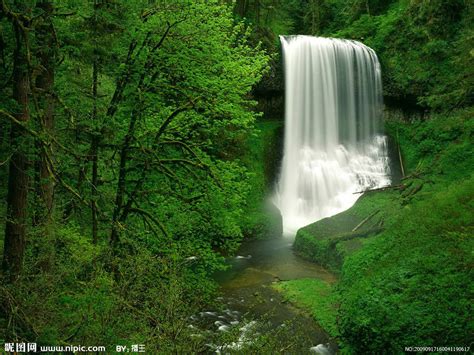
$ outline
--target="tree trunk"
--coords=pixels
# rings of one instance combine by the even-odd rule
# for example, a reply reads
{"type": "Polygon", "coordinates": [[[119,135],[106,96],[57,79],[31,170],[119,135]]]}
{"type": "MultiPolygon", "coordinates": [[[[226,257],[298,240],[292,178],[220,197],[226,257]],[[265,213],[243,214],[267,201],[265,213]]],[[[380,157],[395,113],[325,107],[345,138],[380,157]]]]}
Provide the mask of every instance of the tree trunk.
{"type": "MultiPolygon", "coordinates": [[[[5,227],[4,252],[2,266],[5,273],[11,281],[16,280],[21,273],[25,248],[26,233],[27,199],[29,180],[28,172],[29,164],[27,154],[30,143],[28,134],[19,126],[12,122],[11,131],[11,142],[14,152],[10,160],[9,169],[7,203],[7,219],[5,227]]],[[[29,120],[30,116],[28,107],[29,99],[29,84],[28,65],[25,44],[25,34],[17,21],[13,20],[13,31],[15,35],[16,43],[13,55],[13,99],[17,102],[18,106],[17,111],[13,116],[18,120],[25,123],[29,120]]]]}
{"type": "Polygon", "coordinates": [[[113,216],[112,221],[112,230],[110,239],[110,243],[113,251],[114,251],[119,241],[119,226],[124,219],[123,215],[121,216],[124,204],[124,200],[126,192],[127,170],[128,154],[135,130],[136,123],[138,118],[138,112],[134,111],[131,116],[129,127],[120,151],[120,162],[119,171],[113,216]]]}
{"type": "MultiPolygon", "coordinates": [[[[42,97],[39,101],[43,112],[41,124],[42,130],[51,135],[54,127],[54,100],[53,95],[55,56],[54,30],[51,18],[53,11],[53,3],[49,0],[43,0],[38,5],[45,13],[41,25],[37,26],[38,42],[40,48],[38,57],[43,70],[38,76],[36,84],[42,97]]],[[[40,151],[38,175],[39,179],[39,195],[41,204],[39,224],[44,226],[49,225],[52,216],[54,183],[51,174],[47,147],[42,146],[40,151]]]]}
{"type": "Polygon", "coordinates": [[[97,119],[97,97],[98,75],[98,68],[97,57],[95,56],[93,64],[93,84],[92,88],[93,100],[94,100],[93,104],[92,119],[94,123],[95,130],[92,137],[91,146],[92,171],[91,184],[91,206],[92,228],[92,240],[95,245],[98,241],[98,229],[97,206],[97,194],[98,172],[98,153],[99,139],[97,131],[96,123],[97,119]]]}
{"type": "Polygon", "coordinates": [[[237,0],[235,7],[236,11],[235,11],[241,18],[245,17],[247,13],[248,1],[249,0],[237,0]]]}
{"type": "Polygon", "coordinates": [[[259,0],[255,0],[255,7],[256,25],[259,26],[260,24],[260,19],[261,5],[259,0]]]}
{"type": "Polygon", "coordinates": [[[93,30],[93,40],[94,46],[92,72],[92,89],[93,105],[91,117],[93,128],[93,132],[91,142],[91,153],[90,153],[92,165],[91,182],[91,203],[90,201],[91,208],[92,240],[93,244],[97,244],[98,240],[98,211],[97,206],[98,192],[97,188],[98,184],[98,154],[100,139],[100,134],[98,129],[97,114],[98,114],[97,107],[98,73],[99,75],[99,59],[97,39],[98,37],[98,14],[100,3],[96,0],[94,0],[93,7],[94,5],[93,30]]]}

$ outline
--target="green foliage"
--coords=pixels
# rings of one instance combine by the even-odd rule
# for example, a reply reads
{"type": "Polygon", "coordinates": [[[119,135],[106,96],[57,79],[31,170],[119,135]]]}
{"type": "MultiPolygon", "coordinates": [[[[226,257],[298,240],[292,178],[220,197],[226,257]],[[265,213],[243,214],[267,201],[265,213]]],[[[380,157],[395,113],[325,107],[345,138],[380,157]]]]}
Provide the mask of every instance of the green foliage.
{"type": "Polygon", "coordinates": [[[471,319],[473,290],[471,286],[474,279],[471,266],[473,261],[472,217],[474,190],[474,166],[472,150],[472,114],[470,108],[453,112],[450,117],[440,114],[426,120],[409,123],[396,120],[387,122],[388,132],[401,145],[407,178],[402,181],[399,190],[368,193],[361,197],[352,208],[335,216],[317,222],[298,231],[295,247],[302,255],[340,271],[341,278],[336,290],[341,304],[338,313],[338,328],[344,348],[355,353],[402,352],[407,344],[431,344],[444,345],[469,344],[474,325],[471,319]],[[355,232],[351,232],[356,225],[374,212],[378,212],[355,232]],[[381,226],[373,235],[366,233],[381,226]]]}
{"type": "Polygon", "coordinates": [[[314,25],[307,24],[303,32],[331,37],[336,37],[359,40],[375,50],[381,60],[384,85],[384,95],[398,100],[407,106],[419,105],[423,107],[443,111],[449,109],[470,106],[473,102],[473,63],[474,57],[472,53],[473,40],[472,23],[474,16],[474,9],[471,3],[460,0],[444,1],[397,1],[391,0],[355,1],[342,1],[338,0],[314,1],[303,2],[310,4],[316,3],[304,14],[305,18],[317,16],[323,11],[326,15],[324,21],[320,21],[319,29],[315,30],[314,25]]]}
{"type": "MultiPolygon", "coordinates": [[[[100,180],[114,183],[97,185],[98,205],[103,212],[112,214],[114,189],[121,162],[117,156],[117,148],[123,147],[132,123],[134,140],[130,147],[125,147],[127,154],[124,193],[135,200],[133,206],[151,213],[177,242],[187,249],[195,246],[194,254],[211,255],[214,251],[231,252],[235,250],[242,236],[240,219],[249,186],[246,171],[236,159],[242,152],[242,146],[246,136],[252,134],[256,113],[251,111],[255,104],[247,95],[261,76],[266,66],[267,58],[258,46],[250,47],[247,40],[252,32],[239,22],[235,22],[228,8],[216,2],[209,3],[199,1],[155,8],[141,2],[110,4],[92,12],[90,5],[78,6],[81,15],[61,23],[60,37],[67,57],[60,68],[57,83],[65,114],[71,118],[58,124],[70,134],[60,139],[65,143],[75,140],[78,152],[86,156],[90,150],[90,133],[99,137],[100,156],[99,165],[100,180]],[[88,54],[99,57],[100,65],[98,105],[98,118],[94,122],[88,119],[93,103],[87,95],[81,95],[89,84],[92,76],[91,61],[88,54]],[[127,77],[120,99],[111,106],[123,75],[127,77]],[[107,43],[108,53],[96,52],[103,43],[107,43]],[[101,24],[95,30],[90,30],[90,22],[101,24]],[[99,36],[103,31],[103,27],[107,28],[105,36],[99,36]],[[149,171],[140,179],[142,170],[149,171]],[[93,19],[97,12],[100,19],[93,19]],[[77,75],[71,76],[73,69],[77,75]]],[[[125,238],[140,238],[158,252],[168,241],[152,240],[158,226],[140,212],[128,216],[125,238]]],[[[89,198],[89,192],[77,178],[77,169],[87,171],[87,161],[78,163],[67,156],[62,168],[71,186],[79,185],[80,193],[89,198]]]]}
{"type": "MultiPolygon", "coordinates": [[[[137,243],[129,246],[129,251],[116,266],[116,270],[108,270],[107,262],[109,258],[106,248],[92,246],[90,238],[80,234],[77,227],[65,226],[57,230],[54,264],[46,270],[38,270],[38,262],[45,258],[34,247],[29,249],[30,253],[22,279],[13,285],[1,286],[2,311],[9,313],[9,326],[2,327],[0,338],[15,341],[33,340],[42,346],[61,343],[102,344],[110,346],[121,344],[127,345],[144,343],[144,339],[152,339],[146,342],[147,352],[162,351],[169,353],[177,350],[191,351],[204,345],[189,342],[188,317],[210,301],[215,286],[194,270],[196,266],[192,261],[188,261],[177,251],[169,248],[166,255],[156,255],[137,243]]],[[[41,236],[37,236],[34,242],[39,244],[41,236]]]]}
{"type": "Polygon", "coordinates": [[[333,337],[338,337],[337,320],[337,295],[333,290],[331,285],[324,281],[316,279],[297,279],[293,280],[280,282],[273,287],[281,292],[286,299],[297,304],[310,313],[317,322],[333,337]]]}
{"type": "MultiPolygon", "coordinates": [[[[47,95],[36,87],[35,76],[44,69],[39,64],[35,23],[45,16],[32,1],[29,9],[11,7],[25,16],[35,15],[35,21],[26,21],[31,48],[31,117],[27,139],[36,149],[31,153],[30,221],[43,206],[36,202],[40,184],[35,178],[40,150],[49,153],[50,176],[45,179],[55,185],[53,217],[46,226],[29,225],[24,271],[16,282],[0,289],[0,339],[51,344],[71,343],[111,345],[146,343],[148,352],[179,353],[202,352],[206,347],[203,339],[194,340],[187,326],[188,317],[215,300],[216,286],[209,276],[216,270],[224,267],[223,256],[237,250],[246,227],[242,220],[253,181],[244,163],[238,159],[244,153],[247,137],[255,134],[254,125],[258,115],[250,93],[267,68],[268,57],[259,44],[250,44],[252,29],[234,17],[231,8],[220,1],[165,2],[145,1],[54,2],[54,32],[58,53],[54,74],[54,127],[44,128],[41,109],[34,102],[47,95]],[[90,235],[92,206],[96,206],[98,242],[94,244],[90,235]]],[[[2,34],[0,38],[1,108],[12,114],[11,52],[15,46],[11,23],[16,17],[2,15],[0,19],[2,34]]],[[[4,163],[15,149],[8,144],[9,116],[2,114],[0,150],[0,178],[5,181],[4,163]]],[[[6,195],[5,184],[1,184],[0,193],[6,195]]]]}
{"type": "Polygon", "coordinates": [[[469,316],[472,312],[471,300],[473,295],[472,284],[474,276],[468,265],[473,262],[472,216],[474,191],[474,179],[470,178],[435,194],[430,198],[406,207],[391,223],[387,230],[358,253],[348,259],[344,265],[341,286],[340,331],[343,337],[357,351],[380,351],[400,352],[406,344],[423,344],[428,343],[444,345],[469,344],[474,325],[469,316]]]}
{"type": "Polygon", "coordinates": [[[243,19],[248,23],[256,27],[255,34],[259,40],[263,40],[264,44],[268,48],[274,47],[278,39],[278,35],[294,33],[295,28],[299,26],[293,14],[301,9],[301,5],[299,0],[237,0],[234,9],[234,11],[239,18],[243,19]]]}
{"type": "Polygon", "coordinates": [[[398,140],[403,156],[403,161],[408,172],[421,171],[433,175],[434,179],[448,180],[448,181],[461,178],[474,169],[474,157],[472,143],[473,130],[472,107],[464,110],[455,111],[448,116],[444,114],[436,114],[429,120],[420,120],[409,123],[398,121],[387,121],[386,126],[388,134],[398,140]]]}

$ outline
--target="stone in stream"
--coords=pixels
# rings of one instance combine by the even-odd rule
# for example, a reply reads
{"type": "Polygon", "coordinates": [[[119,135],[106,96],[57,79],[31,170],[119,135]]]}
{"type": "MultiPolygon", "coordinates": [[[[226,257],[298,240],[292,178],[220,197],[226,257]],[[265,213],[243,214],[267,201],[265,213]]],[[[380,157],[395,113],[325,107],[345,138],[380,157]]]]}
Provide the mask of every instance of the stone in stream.
{"type": "Polygon", "coordinates": [[[204,316],[211,317],[216,317],[217,313],[216,315],[216,312],[206,311],[205,312],[201,312],[199,313],[201,317],[206,317],[204,316]]]}
{"type": "Polygon", "coordinates": [[[216,321],[213,323],[217,326],[220,326],[226,323],[223,322],[221,321],[216,321]]]}
{"type": "Polygon", "coordinates": [[[218,331],[221,331],[226,332],[231,328],[227,325],[222,325],[218,327],[218,331]]]}
{"type": "Polygon", "coordinates": [[[251,259],[252,257],[250,254],[246,256],[242,256],[240,255],[236,256],[236,259],[251,259]]]}
{"type": "Polygon", "coordinates": [[[317,344],[319,345],[310,348],[310,352],[315,354],[328,355],[332,354],[332,353],[329,348],[329,344],[317,344]]]}

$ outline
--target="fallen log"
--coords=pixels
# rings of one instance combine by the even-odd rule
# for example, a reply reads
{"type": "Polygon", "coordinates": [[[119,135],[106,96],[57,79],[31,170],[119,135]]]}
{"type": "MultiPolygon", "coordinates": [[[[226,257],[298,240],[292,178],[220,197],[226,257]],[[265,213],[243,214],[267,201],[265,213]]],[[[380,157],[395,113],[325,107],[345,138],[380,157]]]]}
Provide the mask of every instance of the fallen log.
{"type": "Polygon", "coordinates": [[[337,243],[354,239],[361,238],[366,238],[379,233],[383,231],[384,229],[380,227],[376,227],[369,230],[360,232],[351,232],[343,234],[338,235],[334,237],[329,240],[329,245],[330,247],[334,247],[337,243]]]}
{"type": "Polygon", "coordinates": [[[425,173],[421,171],[415,171],[415,172],[409,175],[405,176],[402,179],[401,177],[402,182],[403,180],[412,179],[421,179],[421,176],[425,175],[425,173]]]}
{"type": "Polygon", "coordinates": [[[400,185],[390,185],[382,187],[371,189],[355,192],[352,194],[362,194],[368,192],[381,191],[393,189],[404,189],[406,185],[402,184],[398,184],[400,185]]]}
{"type": "Polygon", "coordinates": [[[371,214],[359,223],[356,227],[352,229],[352,232],[354,232],[358,230],[361,227],[367,222],[381,210],[377,210],[371,214]]]}
{"type": "Polygon", "coordinates": [[[399,161],[400,166],[403,179],[405,177],[405,173],[403,161],[400,147],[399,132],[397,128],[397,146],[399,161]]]}
{"type": "Polygon", "coordinates": [[[402,198],[407,199],[412,197],[417,193],[423,188],[424,183],[422,183],[416,186],[412,189],[411,190],[407,190],[403,195],[402,193],[402,198]]]}

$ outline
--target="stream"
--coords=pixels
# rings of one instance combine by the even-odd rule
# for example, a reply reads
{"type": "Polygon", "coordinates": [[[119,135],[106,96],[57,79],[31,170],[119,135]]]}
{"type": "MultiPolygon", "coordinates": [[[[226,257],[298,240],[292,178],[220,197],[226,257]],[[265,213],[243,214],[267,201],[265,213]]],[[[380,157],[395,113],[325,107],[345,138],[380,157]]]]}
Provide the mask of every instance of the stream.
{"type": "MultiPolygon", "coordinates": [[[[282,327],[289,327],[286,336],[296,337],[285,341],[296,343],[289,352],[306,353],[333,354],[337,352],[337,345],[315,321],[309,316],[289,303],[276,291],[270,286],[275,282],[303,278],[317,278],[333,284],[336,280],[335,276],[323,268],[315,264],[304,260],[293,253],[292,246],[294,238],[284,237],[278,237],[271,239],[250,241],[243,243],[236,256],[228,259],[229,269],[219,273],[215,277],[221,286],[222,296],[221,302],[225,304],[227,308],[220,312],[203,312],[202,316],[207,319],[209,323],[213,323],[216,331],[228,331],[231,326],[239,326],[241,334],[239,340],[227,345],[227,349],[238,350],[244,345],[245,341],[251,341],[252,328],[256,322],[264,319],[267,325],[267,331],[275,331],[282,327]]],[[[216,352],[220,354],[222,348],[217,347],[216,352]]]]}

